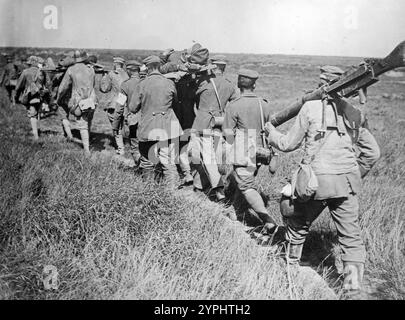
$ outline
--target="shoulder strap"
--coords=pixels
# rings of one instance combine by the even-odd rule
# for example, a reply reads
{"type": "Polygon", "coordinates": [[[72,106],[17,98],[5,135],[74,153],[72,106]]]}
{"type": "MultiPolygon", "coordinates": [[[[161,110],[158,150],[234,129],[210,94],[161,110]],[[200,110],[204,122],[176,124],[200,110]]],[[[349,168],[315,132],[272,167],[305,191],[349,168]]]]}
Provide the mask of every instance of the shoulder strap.
{"type": "Polygon", "coordinates": [[[215,84],[214,79],[212,78],[210,78],[210,82],[212,83],[214,89],[218,104],[219,104],[219,108],[222,113],[223,111],[220,100],[216,85],[215,84]]]}
{"type": "Polygon", "coordinates": [[[260,112],[261,132],[262,130],[261,134],[263,145],[264,146],[266,146],[266,143],[264,133],[264,118],[263,109],[261,101],[261,99],[259,96],[258,100],[260,112]]]}

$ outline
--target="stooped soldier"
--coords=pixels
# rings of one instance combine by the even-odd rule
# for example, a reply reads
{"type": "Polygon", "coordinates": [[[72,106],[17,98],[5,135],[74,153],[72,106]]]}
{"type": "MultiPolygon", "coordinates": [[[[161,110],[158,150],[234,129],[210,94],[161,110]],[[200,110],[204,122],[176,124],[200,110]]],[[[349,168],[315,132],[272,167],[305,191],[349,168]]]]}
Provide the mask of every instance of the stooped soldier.
{"type": "Polygon", "coordinates": [[[140,117],[138,129],[139,150],[141,155],[139,167],[139,171],[143,174],[155,173],[155,178],[159,178],[161,174],[170,187],[174,187],[177,176],[177,172],[175,164],[175,150],[173,141],[179,138],[183,133],[179,122],[172,108],[173,104],[177,98],[177,94],[174,83],[170,80],[165,78],[159,71],[160,62],[160,58],[156,56],[149,56],[143,62],[148,68],[148,76],[138,84],[132,96],[129,106],[129,110],[134,113],[140,112],[140,117]]]}
{"type": "Polygon", "coordinates": [[[141,80],[139,73],[142,64],[137,61],[133,60],[127,62],[126,68],[130,78],[121,84],[121,91],[116,101],[114,117],[112,124],[114,135],[117,135],[120,127],[122,127],[123,122],[128,125],[129,131],[130,150],[136,166],[138,168],[140,157],[137,135],[138,124],[140,115],[139,112],[136,114],[130,113],[128,107],[130,105],[132,96],[136,87],[141,80]]]}
{"type": "Polygon", "coordinates": [[[62,122],[63,128],[69,138],[73,139],[70,127],[69,116],[71,113],[76,118],[78,129],[79,129],[84,150],[88,155],[90,153],[89,144],[89,134],[94,113],[97,101],[94,87],[95,85],[95,73],[92,67],[85,63],[88,57],[86,52],[77,50],[73,57],[75,61],[73,65],[68,68],[59,86],[57,96],[57,103],[64,108],[65,116],[62,122]]]}
{"type": "Polygon", "coordinates": [[[232,157],[230,160],[233,166],[232,174],[238,188],[250,207],[263,222],[265,231],[271,235],[277,230],[277,225],[270,215],[259,192],[255,183],[255,179],[259,169],[264,164],[269,164],[257,156],[259,148],[266,148],[262,137],[264,124],[270,119],[271,109],[270,105],[266,99],[257,96],[254,92],[256,81],[260,75],[256,71],[245,69],[241,69],[238,73],[238,85],[241,94],[239,98],[230,103],[225,112],[223,127],[223,133],[227,140],[232,146],[231,153],[232,157]]]}
{"type": "Polygon", "coordinates": [[[27,110],[27,114],[30,119],[34,140],[39,140],[38,128],[39,112],[45,99],[49,96],[49,92],[47,88],[46,77],[40,69],[43,62],[42,58],[35,56],[30,56],[26,62],[28,66],[21,74],[16,85],[16,101],[19,102],[25,106],[27,110]]]}
{"type": "MultiPolygon", "coordinates": [[[[344,265],[344,281],[343,288],[348,294],[360,292],[366,256],[366,252],[361,236],[359,221],[359,204],[358,197],[361,190],[361,177],[365,175],[381,155],[377,143],[369,131],[364,126],[364,118],[361,112],[344,99],[336,95],[324,97],[320,100],[311,101],[304,104],[291,128],[286,135],[281,133],[269,122],[265,125],[268,136],[268,142],[273,146],[284,152],[290,152],[304,145],[304,154],[298,170],[293,177],[291,185],[283,190],[284,198],[281,203],[282,214],[286,225],[287,261],[291,263],[298,263],[301,258],[303,245],[312,223],[327,206],[337,229],[339,243],[343,253],[342,258],[344,265]],[[356,157],[356,145],[360,150],[360,156],[356,157]]],[[[344,72],[339,68],[332,66],[321,67],[321,85],[337,79],[344,72]]]]}
{"type": "Polygon", "coordinates": [[[198,79],[196,95],[196,115],[192,127],[190,147],[193,163],[196,167],[196,171],[194,175],[194,186],[195,190],[203,190],[210,187],[209,193],[213,194],[218,202],[225,200],[224,189],[224,183],[218,167],[217,150],[221,151],[223,139],[220,127],[222,123],[220,123],[223,118],[227,103],[237,98],[238,96],[236,89],[232,82],[225,78],[221,72],[214,71],[213,73],[203,75],[198,79]]]}
{"type": "MultiPolygon", "coordinates": [[[[104,108],[107,114],[108,119],[111,125],[112,125],[114,118],[115,107],[116,101],[120,92],[121,85],[123,81],[129,79],[128,73],[124,70],[125,60],[120,57],[113,57],[113,70],[104,75],[101,80],[100,85],[100,91],[103,93],[109,93],[107,102],[104,108]]],[[[121,123],[117,131],[114,132],[114,137],[117,149],[116,150],[117,154],[122,155],[124,154],[124,144],[122,132],[122,125],[121,123]]]]}

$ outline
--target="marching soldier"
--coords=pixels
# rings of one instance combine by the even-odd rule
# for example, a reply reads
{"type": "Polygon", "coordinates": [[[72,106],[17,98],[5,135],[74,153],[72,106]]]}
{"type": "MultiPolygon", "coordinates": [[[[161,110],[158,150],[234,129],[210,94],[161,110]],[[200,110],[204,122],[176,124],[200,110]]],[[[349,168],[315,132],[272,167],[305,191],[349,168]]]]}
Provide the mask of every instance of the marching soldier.
{"type": "Polygon", "coordinates": [[[30,56],[26,63],[29,67],[23,71],[18,80],[16,86],[16,101],[24,105],[27,109],[27,114],[30,119],[34,140],[39,140],[38,128],[39,112],[48,90],[47,89],[46,76],[39,70],[43,62],[42,58],[35,56],[30,56]]]}
{"type": "Polygon", "coordinates": [[[7,55],[6,56],[7,63],[4,67],[4,68],[1,79],[0,80],[0,86],[4,86],[7,91],[9,99],[13,104],[15,103],[14,98],[14,92],[19,76],[19,71],[11,56],[7,55]]]}
{"type": "Polygon", "coordinates": [[[80,133],[84,149],[86,154],[90,154],[89,143],[89,134],[92,120],[97,102],[95,91],[95,73],[92,67],[86,64],[86,61],[88,57],[86,52],[82,51],[76,51],[74,54],[75,63],[67,69],[58,89],[57,98],[58,105],[62,106],[65,112],[65,117],[62,121],[63,128],[69,138],[72,139],[72,136],[70,128],[69,115],[72,114],[75,116],[80,133]],[[71,89],[71,96],[70,93],[70,87],[71,89]]]}
{"type": "Polygon", "coordinates": [[[134,92],[129,105],[129,110],[134,113],[140,112],[140,119],[137,133],[139,141],[139,149],[141,156],[139,167],[140,172],[148,174],[155,171],[155,179],[161,174],[173,188],[177,174],[175,163],[175,153],[173,140],[178,139],[183,133],[179,122],[172,108],[173,104],[177,98],[177,94],[174,83],[170,80],[165,78],[159,71],[160,62],[160,58],[156,56],[149,56],[142,62],[148,67],[148,74],[146,78],[138,84],[134,92]],[[161,167],[161,171],[157,168],[161,167]]]}
{"type": "MultiPolygon", "coordinates": [[[[187,152],[190,135],[190,131],[195,117],[194,108],[197,86],[196,82],[190,74],[183,77],[183,78],[176,82],[177,100],[173,108],[184,132],[184,134],[181,138],[178,147],[180,151],[179,156],[179,166],[183,181],[182,180],[182,185],[189,185],[193,184],[193,177],[191,173],[191,168],[187,152]]],[[[160,56],[161,62],[162,64],[159,70],[164,74],[174,72],[187,70],[184,64],[185,64],[184,52],[176,51],[172,48],[168,48],[160,56]]]]}
{"type": "Polygon", "coordinates": [[[267,147],[263,145],[262,129],[266,121],[270,120],[270,115],[272,111],[270,105],[266,99],[257,96],[254,92],[256,81],[260,75],[256,71],[245,69],[241,69],[238,73],[238,85],[241,94],[239,98],[231,102],[225,111],[225,115],[223,127],[224,134],[228,142],[232,142],[232,157],[233,169],[232,174],[238,188],[246,200],[250,207],[264,223],[264,227],[269,234],[273,234],[276,230],[277,226],[275,222],[270,215],[261,196],[257,190],[255,183],[255,179],[259,169],[262,165],[261,160],[257,158],[257,149],[267,147]]]}
{"type": "MultiPolygon", "coordinates": [[[[344,264],[344,281],[343,288],[348,294],[360,292],[366,256],[366,252],[361,236],[361,231],[359,223],[359,202],[358,197],[361,190],[361,176],[364,176],[381,155],[377,143],[371,134],[364,126],[364,118],[360,111],[355,108],[346,100],[337,96],[328,96],[320,100],[306,102],[300,111],[295,122],[286,135],[281,133],[269,122],[265,125],[268,136],[268,142],[273,146],[284,152],[290,152],[304,145],[304,155],[290,191],[284,191],[284,196],[289,196],[290,208],[281,202],[282,215],[286,224],[287,261],[291,263],[298,263],[301,258],[303,245],[312,223],[327,206],[337,228],[338,240],[342,250],[342,260],[344,264]],[[315,190],[307,188],[315,178],[318,186],[315,190]],[[356,157],[356,145],[361,149],[360,158],[356,157]]],[[[331,66],[321,67],[321,83],[329,83],[339,77],[344,72],[339,68],[331,66]]]]}
{"type": "Polygon", "coordinates": [[[214,71],[213,74],[203,76],[198,81],[198,87],[196,93],[196,115],[192,127],[192,135],[190,145],[193,161],[196,166],[196,172],[194,176],[194,186],[195,190],[204,190],[207,186],[210,187],[210,193],[214,194],[217,201],[225,200],[223,180],[219,171],[217,161],[217,150],[222,148],[222,134],[218,124],[215,123],[217,119],[223,119],[224,111],[227,103],[237,98],[237,94],[235,86],[219,72],[214,71]]]}
{"type": "Polygon", "coordinates": [[[139,165],[140,156],[137,135],[137,131],[139,119],[139,112],[135,114],[129,112],[128,107],[130,105],[132,96],[135,89],[137,85],[141,80],[139,73],[142,64],[134,60],[127,62],[126,68],[130,78],[124,81],[121,85],[121,91],[117,99],[114,117],[112,124],[114,135],[117,135],[120,127],[122,127],[122,123],[123,121],[128,125],[129,129],[129,139],[131,151],[136,167],[139,165]]]}
{"type": "MultiPolygon", "coordinates": [[[[114,116],[116,100],[118,96],[122,82],[129,79],[128,73],[124,70],[125,60],[120,57],[113,57],[113,70],[104,75],[101,80],[100,87],[100,91],[103,93],[109,93],[108,100],[104,110],[106,111],[108,119],[111,125],[114,120],[114,116]]],[[[114,136],[115,141],[117,148],[116,150],[117,154],[122,155],[124,154],[124,145],[122,131],[122,123],[119,127],[118,131],[115,131],[114,136]]]]}

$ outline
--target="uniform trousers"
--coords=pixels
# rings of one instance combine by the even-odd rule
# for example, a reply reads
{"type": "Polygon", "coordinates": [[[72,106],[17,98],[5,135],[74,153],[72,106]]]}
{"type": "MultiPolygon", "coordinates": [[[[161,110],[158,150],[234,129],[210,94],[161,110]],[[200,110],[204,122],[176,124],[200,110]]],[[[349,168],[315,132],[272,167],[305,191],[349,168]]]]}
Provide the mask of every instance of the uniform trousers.
{"type": "Polygon", "coordinates": [[[361,232],[359,222],[359,207],[358,196],[351,192],[347,197],[335,198],[320,200],[311,200],[301,203],[297,201],[294,202],[294,213],[286,219],[286,238],[290,243],[298,245],[304,243],[305,239],[308,234],[310,226],[327,206],[336,226],[338,235],[338,240],[342,250],[342,261],[346,262],[365,263],[366,253],[364,245],[361,236],[361,232]]]}

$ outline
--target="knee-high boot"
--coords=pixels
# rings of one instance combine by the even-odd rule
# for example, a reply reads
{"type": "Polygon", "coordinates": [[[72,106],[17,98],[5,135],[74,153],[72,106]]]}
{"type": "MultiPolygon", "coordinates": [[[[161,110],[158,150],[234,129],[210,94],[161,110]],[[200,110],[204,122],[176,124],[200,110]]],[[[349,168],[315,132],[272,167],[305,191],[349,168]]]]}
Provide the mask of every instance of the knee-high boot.
{"type": "Polygon", "coordinates": [[[124,142],[122,132],[118,132],[120,133],[114,135],[115,140],[117,147],[117,154],[122,155],[124,155],[125,151],[124,150],[124,142]]]}
{"type": "Polygon", "coordinates": [[[89,145],[89,131],[86,129],[81,129],[80,132],[82,142],[84,150],[86,154],[90,154],[89,145]]]}
{"type": "Polygon", "coordinates": [[[33,134],[34,140],[38,140],[39,139],[38,128],[38,119],[35,117],[31,117],[30,120],[33,134]]]}
{"type": "Polygon", "coordinates": [[[351,292],[357,292],[361,290],[362,286],[363,277],[364,271],[364,263],[344,262],[344,279],[343,288],[346,292],[350,293],[351,292]]]}
{"type": "Polygon", "coordinates": [[[72,134],[69,120],[65,119],[63,119],[62,122],[62,126],[67,139],[70,141],[73,140],[73,136],[72,134]]]}

